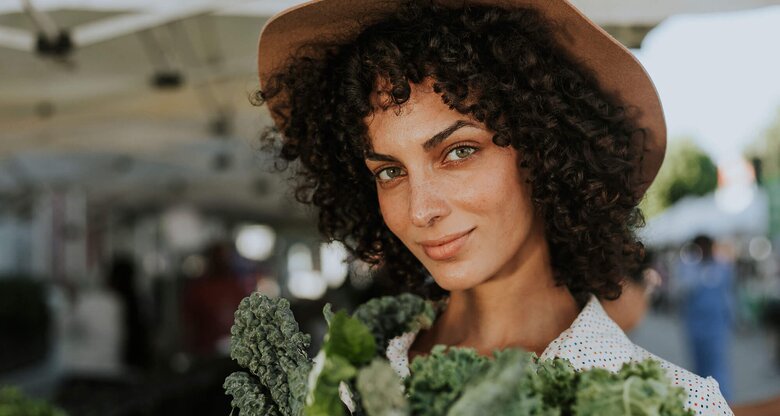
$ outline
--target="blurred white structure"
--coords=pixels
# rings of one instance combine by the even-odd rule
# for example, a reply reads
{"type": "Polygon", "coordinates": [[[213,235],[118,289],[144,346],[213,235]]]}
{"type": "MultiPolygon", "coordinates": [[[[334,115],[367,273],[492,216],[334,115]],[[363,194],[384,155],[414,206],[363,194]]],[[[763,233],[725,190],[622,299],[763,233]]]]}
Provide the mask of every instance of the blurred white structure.
{"type": "Polygon", "coordinates": [[[341,243],[335,241],[330,243],[323,243],[320,247],[320,270],[323,278],[331,288],[338,288],[344,283],[348,275],[349,270],[349,266],[346,262],[348,258],[348,253],[346,249],[341,243]]]}
{"type": "Polygon", "coordinates": [[[301,243],[297,243],[290,246],[287,256],[287,266],[288,278],[287,287],[291,295],[300,299],[310,299],[312,300],[321,298],[327,290],[327,283],[319,271],[314,270],[313,265],[314,265],[311,251],[307,245],[301,243]]]}
{"type": "Polygon", "coordinates": [[[762,236],[768,234],[769,216],[769,209],[768,198],[765,192],[759,188],[753,188],[751,201],[741,211],[724,210],[717,201],[715,193],[696,198],[692,197],[684,198],[662,213],[648,220],[646,227],[639,231],[639,235],[646,244],[652,247],[659,247],[667,245],[680,245],[690,240],[698,234],[706,234],[714,238],[732,236],[762,236]]]}
{"type": "Polygon", "coordinates": [[[241,255],[248,259],[259,261],[266,260],[273,252],[276,236],[276,234],[271,226],[263,225],[246,225],[239,228],[236,238],[236,248],[241,255]]]}
{"type": "Polygon", "coordinates": [[[202,218],[200,214],[195,208],[185,205],[180,205],[169,208],[162,214],[161,223],[163,233],[168,243],[173,250],[190,251],[196,250],[202,246],[205,241],[204,226],[202,218]]]}

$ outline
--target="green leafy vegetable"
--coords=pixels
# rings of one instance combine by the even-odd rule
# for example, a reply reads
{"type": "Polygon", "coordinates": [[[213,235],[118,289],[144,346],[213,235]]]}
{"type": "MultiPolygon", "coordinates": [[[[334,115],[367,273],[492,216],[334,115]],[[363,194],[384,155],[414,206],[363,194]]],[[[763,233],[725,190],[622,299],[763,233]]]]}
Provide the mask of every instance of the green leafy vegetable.
{"type": "Polygon", "coordinates": [[[374,339],[368,328],[358,320],[349,316],[343,310],[333,314],[328,304],[323,312],[329,325],[329,329],[322,348],[322,352],[316,360],[324,360],[321,369],[317,367],[318,373],[313,376],[314,388],[307,401],[306,416],[320,416],[344,415],[344,409],[339,394],[339,387],[341,383],[350,384],[357,374],[357,366],[365,365],[374,357],[376,349],[374,339]]]}
{"type": "Polygon", "coordinates": [[[316,384],[311,397],[313,399],[307,405],[305,411],[305,416],[330,416],[345,415],[345,410],[339,396],[339,386],[342,381],[350,379],[356,376],[357,370],[348,360],[338,355],[326,356],[322,370],[316,381],[316,384]]]}
{"type": "Polygon", "coordinates": [[[450,406],[459,398],[468,382],[473,378],[479,375],[489,367],[488,358],[478,355],[475,350],[466,348],[452,348],[448,349],[442,345],[436,345],[429,355],[415,358],[410,366],[411,376],[405,380],[411,409],[414,415],[423,416],[432,416],[445,415],[450,406]]]}
{"type": "Polygon", "coordinates": [[[598,368],[577,372],[569,362],[563,359],[539,360],[531,353],[511,349],[495,353],[495,359],[483,373],[466,386],[462,395],[453,405],[447,416],[462,416],[478,414],[495,414],[515,416],[546,415],[567,415],[586,416],[609,415],[656,416],[680,416],[693,415],[684,407],[685,391],[681,388],[672,386],[657,362],[649,360],[637,363],[626,363],[617,374],[598,368]]]}
{"type": "Polygon", "coordinates": [[[357,388],[361,395],[364,408],[368,416],[410,416],[409,406],[403,392],[403,382],[391,367],[388,361],[380,358],[375,358],[370,365],[360,370],[357,377],[357,388]]]}
{"type": "MultiPolygon", "coordinates": [[[[672,386],[658,362],[650,360],[625,364],[617,374],[600,368],[578,371],[565,359],[540,360],[533,354],[514,349],[496,352],[491,359],[478,355],[474,349],[435,346],[429,355],[416,358],[410,366],[411,375],[402,382],[383,355],[390,339],[403,333],[430,327],[435,317],[435,305],[413,295],[379,298],[361,306],[352,317],[343,312],[333,313],[328,304],[323,311],[329,327],[322,349],[313,362],[307,358],[309,336],[300,332],[286,300],[268,298],[257,293],[242,301],[236,313],[232,334],[231,356],[249,372],[234,372],[225,381],[224,388],[233,398],[231,404],[245,416],[346,416],[348,407],[353,416],[455,416],[486,415],[531,416],[594,416],[598,415],[665,416],[692,416],[692,412],[685,409],[685,390],[672,386]]],[[[44,413],[40,416],[58,416],[62,414],[44,413]]]]}
{"type": "Polygon", "coordinates": [[[326,304],[323,309],[323,315],[325,319],[328,326],[330,326],[332,318],[333,318],[334,314],[332,311],[332,307],[330,303],[326,303],[326,304]]]}
{"type": "Polygon", "coordinates": [[[430,328],[436,316],[434,304],[418,296],[409,293],[396,296],[389,296],[372,299],[357,308],[353,314],[353,316],[367,326],[375,340],[377,355],[383,355],[387,348],[389,340],[404,333],[430,328]]]}
{"type": "Polygon", "coordinates": [[[546,408],[542,400],[542,396],[539,391],[529,389],[529,377],[535,370],[534,358],[532,354],[516,349],[511,349],[495,353],[495,359],[483,373],[473,379],[469,384],[462,395],[452,406],[447,416],[466,416],[483,414],[516,416],[527,415],[559,415],[559,407],[546,408]]]}
{"type": "Polygon", "coordinates": [[[570,409],[574,403],[580,373],[576,372],[574,368],[568,360],[555,357],[551,360],[538,360],[533,353],[535,371],[527,372],[523,388],[540,395],[545,407],[551,409],[557,408],[564,409],[570,409]]]}
{"type": "Polygon", "coordinates": [[[8,386],[0,386],[0,416],[66,416],[65,412],[53,406],[42,400],[31,399],[27,397],[17,388],[8,386]]]}
{"type": "Polygon", "coordinates": [[[690,410],[684,410],[683,406],[685,395],[683,388],[671,386],[657,362],[648,360],[638,363],[626,363],[617,374],[611,373],[603,369],[596,368],[580,373],[580,383],[576,396],[576,401],[573,407],[574,414],[581,416],[592,416],[610,414],[614,414],[638,416],[671,416],[694,415],[690,410]]]}
{"type": "Polygon", "coordinates": [[[234,372],[226,378],[223,387],[229,395],[233,396],[231,403],[231,407],[240,409],[241,414],[253,415],[281,416],[276,406],[268,400],[270,396],[268,389],[259,383],[258,379],[245,372],[234,372]]]}
{"type": "Polygon", "coordinates": [[[374,356],[376,352],[375,340],[367,327],[359,320],[348,316],[345,312],[339,311],[330,318],[330,326],[323,349],[328,357],[337,355],[346,359],[351,363],[355,365],[367,364],[374,356]]]}
{"type": "Polygon", "coordinates": [[[310,336],[300,332],[287,300],[282,298],[272,299],[259,293],[255,293],[242,300],[235,314],[235,321],[231,331],[231,357],[251,373],[243,376],[231,375],[225,386],[233,396],[235,404],[247,406],[251,403],[255,403],[254,408],[266,407],[284,416],[298,416],[302,415],[307,387],[307,377],[312,365],[306,351],[310,342],[310,336]]]}

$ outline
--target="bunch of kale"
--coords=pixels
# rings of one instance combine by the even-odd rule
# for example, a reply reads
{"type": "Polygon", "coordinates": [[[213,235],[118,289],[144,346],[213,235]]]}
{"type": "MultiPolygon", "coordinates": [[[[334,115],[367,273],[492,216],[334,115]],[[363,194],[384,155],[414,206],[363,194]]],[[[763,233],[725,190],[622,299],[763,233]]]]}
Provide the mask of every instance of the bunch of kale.
{"type": "Polygon", "coordinates": [[[410,367],[411,375],[403,380],[397,375],[383,355],[391,339],[406,332],[429,328],[435,318],[435,306],[414,295],[378,298],[359,307],[352,316],[342,312],[334,313],[326,306],[324,313],[330,327],[322,349],[312,361],[305,354],[310,337],[301,333],[286,301],[254,294],[240,303],[232,333],[231,356],[242,366],[250,371],[233,373],[226,379],[225,390],[233,397],[232,404],[244,416],[276,415],[289,416],[330,416],[343,415],[390,416],[549,415],[642,415],[673,416],[693,415],[683,407],[685,394],[682,388],[672,386],[657,363],[651,360],[627,364],[617,373],[594,369],[578,372],[565,359],[540,360],[533,354],[514,349],[496,352],[492,358],[481,356],[471,349],[436,346],[428,356],[415,358],[410,367]]]}
{"type": "Polygon", "coordinates": [[[224,386],[226,393],[233,396],[232,407],[241,409],[241,414],[246,416],[255,415],[290,416],[302,414],[304,399],[307,388],[307,378],[312,365],[306,351],[310,343],[310,336],[301,332],[285,298],[272,299],[255,292],[249,297],[243,299],[235,313],[235,320],[231,330],[231,357],[249,372],[236,372],[227,377],[224,386]]]}
{"type": "MultiPolygon", "coordinates": [[[[362,414],[361,401],[356,396],[358,369],[367,365],[387,348],[389,340],[406,332],[430,327],[436,315],[431,303],[411,294],[374,299],[360,306],[351,317],[343,312],[333,314],[327,305],[324,312],[329,328],[322,350],[313,361],[305,354],[310,342],[310,336],[301,332],[285,298],[272,299],[257,292],[242,300],[235,314],[235,321],[231,331],[231,357],[248,371],[236,372],[227,377],[223,387],[232,398],[231,405],[246,416],[266,416],[337,415],[345,413],[346,409],[340,398],[339,388],[353,391],[355,407],[353,414],[362,414]]],[[[393,372],[393,381],[400,381],[393,372]]]]}
{"type": "Polygon", "coordinates": [[[437,346],[430,356],[412,362],[412,376],[405,380],[412,412],[407,414],[424,416],[514,415],[518,416],[537,415],[553,416],[564,415],[590,416],[607,415],[636,415],[681,416],[694,414],[684,409],[685,393],[682,388],[671,386],[657,362],[650,360],[637,363],[626,363],[618,373],[596,368],[578,372],[564,359],[540,360],[533,354],[516,349],[510,349],[496,352],[492,360],[478,355],[472,350],[454,348],[447,350],[437,346]]]}

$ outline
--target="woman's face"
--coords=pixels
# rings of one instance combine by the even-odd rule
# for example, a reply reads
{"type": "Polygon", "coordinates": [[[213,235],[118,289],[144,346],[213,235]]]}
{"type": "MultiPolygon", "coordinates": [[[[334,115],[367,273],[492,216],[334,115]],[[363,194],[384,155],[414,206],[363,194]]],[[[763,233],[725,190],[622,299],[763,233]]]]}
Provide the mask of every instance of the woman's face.
{"type": "Polygon", "coordinates": [[[529,191],[517,162],[517,152],[512,146],[500,147],[491,142],[494,134],[482,124],[447,107],[428,84],[412,85],[410,99],[402,106],[400,114],[395,106],[385,110],[378,109],[365,120],[372,147],[366,158],[366,165],[376,178],[379,206],[386,225],[422,263],[441,287],[449,291],[469,289],[497,275],[504,275],[516,269],[533,228],[534,217],[529,191]]]}

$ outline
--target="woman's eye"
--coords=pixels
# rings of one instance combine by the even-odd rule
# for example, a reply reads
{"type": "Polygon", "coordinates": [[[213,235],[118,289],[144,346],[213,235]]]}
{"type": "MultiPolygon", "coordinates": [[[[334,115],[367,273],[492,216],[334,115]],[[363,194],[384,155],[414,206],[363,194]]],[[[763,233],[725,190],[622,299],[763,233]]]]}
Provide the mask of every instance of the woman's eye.
{"type": "Polygon", "coordinates": [[[473,154],[478,150],[474,147],[470,146],[463,146],[452,149],[447,155],[446,160],[451,161],[455,161],[465,159],[473,154]]]}
{"type": "Polygon", "coordinates": [[[402,172],[400,168],[396,167],[390,167],[380,170],[375,176],[381,181],[388,181],[393,179],[399,176],[401,176],[402,172]]]}

